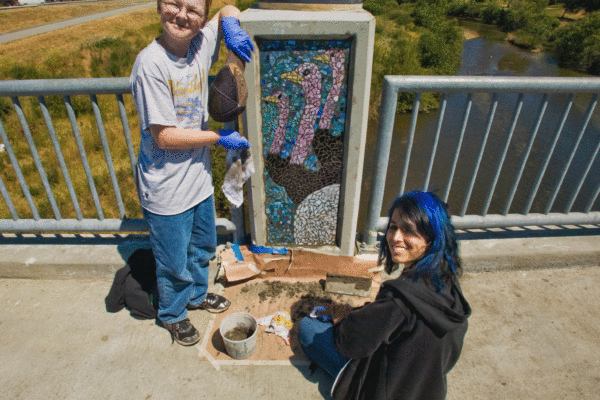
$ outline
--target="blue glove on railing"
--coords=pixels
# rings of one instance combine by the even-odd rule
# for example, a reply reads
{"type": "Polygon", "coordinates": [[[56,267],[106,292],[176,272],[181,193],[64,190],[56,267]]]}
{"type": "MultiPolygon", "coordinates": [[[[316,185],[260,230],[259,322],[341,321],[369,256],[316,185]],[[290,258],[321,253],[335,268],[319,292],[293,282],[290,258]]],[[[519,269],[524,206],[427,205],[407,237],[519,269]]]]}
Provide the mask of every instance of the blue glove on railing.
{"type": "Polygon", "coordinates": [[[233,51],[242,59],[247,62],[250,62],[251,53],[254,51],[254,47],[247,33],[240,27],[239,22],[236,17],[226,17],[221,19],[222,28],[227,49],[233,51]]]}
{"type": "Polygon", "coordinates": [[[244,149],[252,146],[251,145],[246,138],[242,137],[237,131],[221,129],[220,132],[220,137],[216,145],[220,145],[229,150],[233,150],[244,149]]]}

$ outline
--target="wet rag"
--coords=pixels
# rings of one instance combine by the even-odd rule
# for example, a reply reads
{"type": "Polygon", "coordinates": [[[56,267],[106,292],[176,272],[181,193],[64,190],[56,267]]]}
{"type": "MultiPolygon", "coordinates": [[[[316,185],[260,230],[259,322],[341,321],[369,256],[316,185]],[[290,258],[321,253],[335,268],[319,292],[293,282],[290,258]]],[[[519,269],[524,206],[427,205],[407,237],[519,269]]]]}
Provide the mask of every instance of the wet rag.
{"type": "Polygon", "coordinates": [[[232,150],[227,151],[226,159],[227,165],[231,165],[226,172],[222,186],[222,190],[227,199],[236,207],[240,207],[243,202],[243,184],[255,171],[251,153],[249,148],[244,149],[232,150]]]}

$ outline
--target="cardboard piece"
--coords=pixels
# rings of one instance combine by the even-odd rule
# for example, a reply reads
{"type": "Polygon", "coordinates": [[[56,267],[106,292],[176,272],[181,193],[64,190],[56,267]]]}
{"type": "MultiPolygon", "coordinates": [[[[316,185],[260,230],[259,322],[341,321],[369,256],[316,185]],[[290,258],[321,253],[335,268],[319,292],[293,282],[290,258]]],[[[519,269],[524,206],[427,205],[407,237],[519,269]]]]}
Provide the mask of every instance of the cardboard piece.
{"type": "Polygon", "coordinates": [[[235,282],[253,278],[261,274],[261,270],[257,268],[254,262],[248,261],[237,261],[234,252],[230,247],[222,251],[220,256],[221,258],[221,265],[225,274],[225,278],[227,282],[235,282]]]}

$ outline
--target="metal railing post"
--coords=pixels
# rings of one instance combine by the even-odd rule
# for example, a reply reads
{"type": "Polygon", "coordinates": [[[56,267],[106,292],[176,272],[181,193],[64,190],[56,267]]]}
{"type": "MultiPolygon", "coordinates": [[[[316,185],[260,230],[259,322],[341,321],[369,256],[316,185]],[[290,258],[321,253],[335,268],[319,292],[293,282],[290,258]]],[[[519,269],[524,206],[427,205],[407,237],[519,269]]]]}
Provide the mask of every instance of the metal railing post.
{"type": "Polygon", "coordinates": [[[467,94],[467,105],[464,112],[460,135],[455,152],[453,159],[452,166],[449,174],[445,191],[443,197],[443,201],[447,203],[454,176],[461,149],[464,136],[468,122],[472,105],[472,93],[467,94]]]}
{"type": "Polygon", "coordinates": [[[374,245],[377,239],[377,227],[381,211],[389,158],[393,132],[397,102],[397,92],[387,77],[385,77],[382,91],[376,148],[376,159],[372,175],[371,186],[369,196],[369,205],[365,230],[363,241],[369,246],[374,245]]]}

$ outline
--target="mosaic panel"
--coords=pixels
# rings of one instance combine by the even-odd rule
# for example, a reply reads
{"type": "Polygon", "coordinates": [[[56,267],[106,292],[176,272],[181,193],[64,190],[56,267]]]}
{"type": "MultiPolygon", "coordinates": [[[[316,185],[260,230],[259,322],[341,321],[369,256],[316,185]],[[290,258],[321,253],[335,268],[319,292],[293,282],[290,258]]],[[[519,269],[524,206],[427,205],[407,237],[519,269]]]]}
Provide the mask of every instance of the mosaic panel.
{"type": "Polygon", "coordinates": [[[346,113],[347,87],[347,74],[350,56],[351,40],[261,40],[259,44],[262,106],[261,113],[264,151],[267,230],[267,240],[270,245],[335,245],[340,186],[342,175],[343,147],[346,113]]]}

